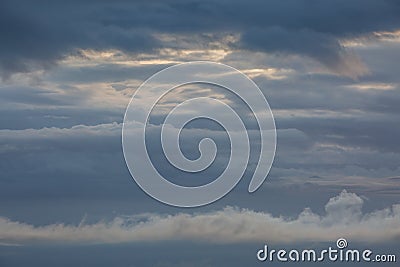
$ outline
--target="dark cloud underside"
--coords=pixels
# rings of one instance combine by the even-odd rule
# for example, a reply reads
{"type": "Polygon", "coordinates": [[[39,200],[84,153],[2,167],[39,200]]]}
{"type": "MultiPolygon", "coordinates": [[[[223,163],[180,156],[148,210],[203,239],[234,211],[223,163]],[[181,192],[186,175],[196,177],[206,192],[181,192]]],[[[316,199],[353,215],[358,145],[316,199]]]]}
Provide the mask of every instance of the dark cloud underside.
{"type": "MultiPolygon", "coordinates": [[[[158,33],[175,34],[232,33],[241,35],[239,42],[230,44],[234,48],[304,55],[312,58],[341,74],[351,71],[345,58],[353,55],[338,43],[343,38],[365,35],[375,31],[391,31],[400,27],[399,3],[395,1],[368,0],[334,1],[217,1],[111,1],[19,1],[2,1],[0,11],[0,34],[2,38],[0,45],[0,67],[3,77],[15,72],[24,72],[36,67],[48,67],[64,56],[83,48],[100,49],[114,48],[129,51],[147,51],[170,45],[154,37],[158,33]]],[[[366,73],[360,66],[349,66],[358,69],[347,76],[356,76],[366,73]]]]}

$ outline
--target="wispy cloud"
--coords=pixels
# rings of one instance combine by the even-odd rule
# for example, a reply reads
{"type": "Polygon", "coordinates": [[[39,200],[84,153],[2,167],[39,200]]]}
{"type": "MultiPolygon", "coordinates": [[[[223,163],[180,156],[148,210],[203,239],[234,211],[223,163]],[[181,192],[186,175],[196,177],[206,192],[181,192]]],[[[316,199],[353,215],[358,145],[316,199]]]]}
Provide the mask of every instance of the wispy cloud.
{"type": "Polygon", "coordinates": [[[142,214],[131,216],[118,217],[108,222],[101,221],[93,224],[88,224],[83,221],[78,225],[54,224],[42,226],[37,226],[0,217],[0,239],[3,244],[22,244],[36,242],[98,243],[111,243],[149,241],[182,240],[198,241],[216,243],[230,243],[260,241],[283,243],[310,241],[331,241],[341,236],[356,241],[378,242],[400,240],[400,204],[385,209],[363,214],[362,209],[364,202],[362,197],[344,190],[337,196],[331,198],[325,206],[325,214],[321,216],[307,208],[295,218],[276,217],[268,213],[230,207],[218,211],[194,214],[183,213],[165,216],[154,214],[142,214]]]}

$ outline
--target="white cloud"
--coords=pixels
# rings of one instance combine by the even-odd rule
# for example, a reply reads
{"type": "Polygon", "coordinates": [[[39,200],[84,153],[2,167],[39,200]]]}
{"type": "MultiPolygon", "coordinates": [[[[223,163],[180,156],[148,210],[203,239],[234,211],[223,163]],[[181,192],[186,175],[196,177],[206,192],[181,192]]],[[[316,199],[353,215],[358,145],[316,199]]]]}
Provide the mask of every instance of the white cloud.
{"type": "Polygon", "coordinates": [[[344,190],[338,196],[331,198],[325,207],[326,214],[322,216],[316,214],[307,208],[295,218],[275,217],[268,213],[230,207],[218,211],[195,214],[181,213],[174,215],[163,216],[154,214],[143,214],[116,218],[108,223],[103,221],[89,225],[82,221],[79,225],[54,224],[43,226],[36,226],[25,223],[10,220],[6,218],[0,218],[0,239],[2,243],[13,244],[22,244],[34,242],[105,243],[175,240],[193,240],[216,243],[230,243],[260,241],[283,243],[310,241],[331,241],[343,236],[352,241],[361,241],[374,242],[391,241],[400,239],[400,203],[389,208],[365,214],[361,211],[364,200],[360,197],[353,193],[349,193],[344,190]]]}

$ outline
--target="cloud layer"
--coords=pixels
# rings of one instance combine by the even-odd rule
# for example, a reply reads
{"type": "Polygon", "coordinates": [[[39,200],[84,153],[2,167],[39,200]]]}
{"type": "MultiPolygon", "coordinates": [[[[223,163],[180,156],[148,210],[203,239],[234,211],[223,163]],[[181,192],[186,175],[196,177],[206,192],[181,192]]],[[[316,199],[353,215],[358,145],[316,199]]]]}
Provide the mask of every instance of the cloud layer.
{"type": "Polygon", "coordinates": [[[191,48],[207,48],[220,47],[218,39],[222,35],[236,35],[239,39],[226,43],[233,49],[239,49],[306,56],[314,59],[339,74],[354,77],[367,73],[366,67],[351,52],[341,45],[341,40],[349,38],[370,35],[377,31],[394,31],[400,26],[398,2],[371,0],[366,1],[354,0],[335,3],[310,3],[306,1],[225,1],[214,2],[193,0],[183,2],[178,0],[170,1],[133,2],[121,1],[97,1],[95,6],[91,1],[54,1],[50,4],[45,1],[2,1],[0,11],[0,33],[3,37],[0,47],[0,70],[3,76],[16,72],[24,72],[36,67],[49,67],[68,54],[76,53],[81,49],[117,49],[134,52],[150,51],[161,48],[187,48],[188,43],[191,48]],[[196,42],[184,42],[184,38],[191,39],[196,38],[196,42]]]}
{"type": "Polygon", "coordinates": [[[142,214],[131,216],[116,217],[114,220],[107,222],[102,221],[88,225],[84,220],[78,225],[54,224],[42,226],[36,226],[25,223],[10,220],[6,218],[0,218],[0,241],[4,244],[23,244],[35,242],[80,243],[115,243],[128,242],[180,240],[219,243],[230,243],[262,241],[267,241],[273,243],[291,243],[307,241],[331,241],[343,236],[352,241],[381,242],[400,240],[400,203],[389,208],[365,214],[362,213],[363,199],[357,195],[344,190],[338,196],[331,198],[325,206],[325,214],[321,216],[307,208],[295,218],[275,217],[268,213],[230,207],[217,211],[191,214],[187,213],[181,213],[165,216],[154,214],[142,214]]]}

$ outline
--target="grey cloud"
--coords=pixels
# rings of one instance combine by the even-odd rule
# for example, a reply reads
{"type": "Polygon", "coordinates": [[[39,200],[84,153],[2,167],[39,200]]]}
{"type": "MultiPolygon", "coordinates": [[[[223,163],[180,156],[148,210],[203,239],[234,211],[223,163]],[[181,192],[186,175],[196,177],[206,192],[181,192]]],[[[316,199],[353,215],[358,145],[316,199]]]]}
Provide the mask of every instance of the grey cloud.
{"type": "MultiPolygon", "coordinates": [[[[308,180],[307,178],[316,174],[332,179],[355,176],[379,179],[380,183],[386,183],[382,178],[396,175],[398,171],[397,163],[400,157],[398,153],[391,153],[396,148],[391,145],[391,150],[385,149],[385,138],[373,146],[367,141],[361,144],[356,135],[367,135],[363,130],[357,134],[352,128],[353,124],[351,120],[336,120],[345,131],[339,132],[333,129],[323,130],[336,121],[324,119],[303,119],[295,118],[291,121],[280,120],[278,125],[295,125],[290,129],[278,129],[278,146],[274,166],[271,172],[271,177],[285,179],[289,182],[301,183],[308,180]],[[363,145],[359,148],[354,144],[363,145]]],[[[121,156],[121,124],[115,123],[92,126],[75,126],[71,128],[53,128],[14,130],[4,130],[0,131],[1,140],[0,145],[5,173],[20,180],[20,168],[11,163],[17,161],[26,166],[25,171],[46,175],[56,170],[65,170],[74,165],[78,170],[69,170],[68,173],[88,173],[101,176],[105,173],[94,171],[91,166],[115,166],[115,168],[109,168],[107,172],[118,172],[117,168],[124,168],[121,156]]],[[[215,178],[225,167],[229,157],[228,140],[225,132],[218,128],[210,130],[206,123],[198,128],[189,128],[184,130],[182,134],[182,151],[188,157],[193,159],[199,157],[197,145],[203,137],[212,137],[218,145],[218,156],[212,167],[201,173],[192,176],[197,179],[184,179],[186,175],[176,170],[166,160],[161,152],[160,135],[160,126],[150,127],[147,138],[149,153],[157,168],[175,182],[182,183],[200,183],[207,182],[215,178]]],[[[251,152],[250,162],[246,174],[251,175],[258,156],[259,141],[257,131],[250,130],[251,152]]],[[[314,182],[328,181],[330,179],[322,179],[314,182]]],[[[371,184],[366,182],[365,187],[369,188],[371,184]]],[[[370,139],[377,138],[371,134],[370,139]]]]}
{"type": "Polygon", "coordinates": [[[80,67],[72,66],[59,66],[50,71],[45,75],[48,81],[71,84],[76,83],[105,82],[119,82],[133,79],[137,79],[138,83],[135,88],[139,86],[141,81],[143,81],[155,73],[169,66],[165,64],[157,64],[145,66],[122,66],[119,64],[108,63],[110,64],[98,64],[95,66],[84,66],[80,67]]]}
{"type": "Polygon", "coordinates": [[[104,25],[96,19],[96,11],[91,2],[66,4],[61,2],[50,2],[45,1],[33,3],[29,1],[10,2],[4,1],[1,6],[1,11],[0,31],[3,38],[0,48],[0,69],[4,78],[15,72],[26,72],[36,67],[47,68],[53,65],[58,60],[71,53],[76,53],[78,49],[90,48],[95,49],[107,49],[116,47],[121,49],[145,51],[156,46],[157,41],[148,34],[142,34],[140,29],[133,30],[123,29],[104,25]]]}
{"type": "Polygon", "coordinates": [[[303,29],[292,31],[278,27],[272,27],[267,29],[254,29],[246,31],[241,38],[241,45],[249,49],[273,53],[290,54],[298,54],[310,57],[318,61],[340,75],[356,78],[369,73],[367,68],[356,55],[346,50],[339,42],[336,37],[326,33],[319,33],[307,29],[303,29]]]}
{"type": "Polygon", "coordinates": [[[0,64],[3,76],[16,72],[27,71],[33,66],[48,67],[67,54],[72,53],[81,48],[104,49],[115,48],[130,51],[150,51],[167,45],[154,36],[160,33],[184,35],[186,34],[219,33],[223,32],[243,34],[239,43],[230,45],[243,49],[253,49],[269,52],[280,52],[304,55],[313,58],[337,72],[348,76],[355,77],[365,73],[365,68],[360,62],[355,65],[349,65],[349,56],[357,62],[356,58],[339,44],[340,39],[368,34],[374,31],[388,31],[398,29],[400,22],[398,17],[399,5],[394,1],[380,1],[376,0],[362,1],[356,0],[333,3],[326,2],[310,3],[306,1],[266,1],[241,2],[221,1],[217,3],[208,1],[194,1],[184,2],[176,0],[165,2],[152,2],[101,1],[94,4],[90,1],[71,1],[67,3],[59,1],[35,1],[2,1],[0,31],[3,37],[1,45],[0,64]]]}
{"type": "Polygon", "coordinates": [[[373,150],[398,153],[400,147],[396,138],[400,130],[398,125],[399,101],[399,88],[395,76],[390,79],[378,80],[374,77],[366,78],[358,82],[351,81],[343,78],[333,79],[323,75],[314,75],[308,76],[300,74],[282,81],[272,81],[262,77],[256,77],[255,80],[263,90],[270,104],[275,116],[277,127],[281,129],[293,128],[301,131],[308,135],[314,142],[328,143],[334,145],[369,148],[373,150]],[[390,86],[385,89],[379,89],[379,81],[385,86],[390,86]],[[371,88],[363,89],[356,89],[364,85],[371,88]],[[376,83],[378,88],[373,88],[376,83]]]}
{"type": "Polygon", "coordinates": [[[0,88],[0,102],[3,108],[6,107],[15,109],[17,106],[22,107],[38,107],[42,106],[55,107],[55,106],[59,107],[73,105],[77,105],[81,104],[82,100],[88,95],[88,92],[80,92],[78,97],[77,90],[71,87],[67,90],[62,91],[53,89],[37,87],[17,86],[5,86],[0,88]]]}
{"type": "Polygon", "coordinates": [[[28,129],[38,129],[54,127],[59,128],[70,128],[76,125],[92,125],[105,124],[115,122],[121,123],[122,119],[123,109],[110,110],[102,108],[78,107],[71,105],[63,106],[59,106],[55,109],[48,105],[40,107],[36,106],[33,110],[30,106],[14,109],[19,105],[16,103],[7,103],[7,108],[1,111],[0,124],[1,129],[19,130],[28,129]]]}

